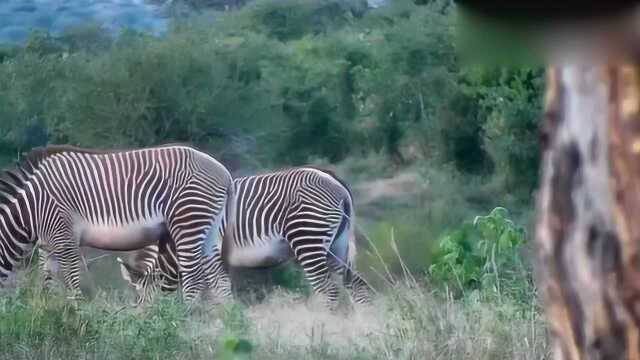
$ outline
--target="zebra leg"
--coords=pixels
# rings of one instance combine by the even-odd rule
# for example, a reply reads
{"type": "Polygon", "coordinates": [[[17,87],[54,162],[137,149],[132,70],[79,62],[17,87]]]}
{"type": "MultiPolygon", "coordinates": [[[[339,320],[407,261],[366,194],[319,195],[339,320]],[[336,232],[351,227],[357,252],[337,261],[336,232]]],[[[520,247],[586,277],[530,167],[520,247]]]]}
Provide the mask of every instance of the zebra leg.
{"type": "MultiPolygon", "coordinates": [[[[225,300],[232,298],[231,278],[225,269],[219,249],[215,248],[212,255],[203,257],[203,272],[204,276],[203,297],[212,299],[219,298],[225,300]]],[[[175,292],[179,284],[179,277],[177,267],[178,262],[174,248],[167,248],[166,252],[160,252],[158,259],[159,266],[162,274],[162,291],[175,292]]]]}
{"type": "Polygon", "coordinates": [[[152,245],[145,248],[137,253],[140,257],[135,260],[138,266],[143,265],[144,271],[140,272],[136,286],[139,302],[141,304],[152,301],[159,290],[163,292],[175,292],[179,283],[177,274],[175,269],[177,262],[175,255],[175,245],[168,230],[160,236],[157,246],[152,245]],[[169,262],[173,262],[174,266],[169,266],[169,262]]]}
{"type": "Polygon", "coordinates": [[[370,303],[370,298],[371,288],[365,280],[350,266],[330,255],[329,265],[332,272],[342,279],[343,285],[349,292],[352,299],[355,303],[361,304],[370,303]]]}
{"type": "Polygon", "coordinates": [[[157,266],[160,271],[161,276],[160,287],[161,291],[166,292],[177,292],[179,285],[178,262],[176,255],[175,245],[171,238],[163,238],[163,242],[161,242],[157,256],[157,266]]]}
{"type": "Polygon", "coordinates": [[[202,257],[201,250],[197,248],[199,243],[195,240],[202,238],[202,234],[198,235],[187,236],[184,231],[178,231],[174,238],[176,242],[176,248],[178,263],[178,272],[181,283],[181,287],[184,300],[188,302],[196,298],[204,287],[202,263],[202,257]]]}
{"type": "Polygon", "coordinates": [[[181,284],[183,299],[188,302],[193,300],[201,293],[205,286],[204,277],[203,258],[203,240],[209,227],[212,219],[216,214],[208,214],[201,216],[204,212],[202,208],[191,209],[188,205],[174,211],[176,215],[169,220],[168,227],[170,231],[176,247],[177,268],[181,284]],[[186,222],[190,223],[188,227],[183,224],[186,222]]]}
{"type": "MultiPolygon", "coordinates": [[[[230,298],[232,295],[230,278],[224,268],[220,254],[219,249],[215,248],[212,255],[203,257],[204,265],[205,283],[203,296],[214,298],[218,297],[223,298],[230,298]]],[[[156,265],[161,274],[160,287],[163,292],[173,292],[177,291],[179,284],[179,278],[177,266],[178,262],[176,255],[175,244],[169,241],[161,243],[159,252],[155,254],[151,252],[147,252],[146,257],[156,257],[157,260],[156,265]]],[[[151,286],[154,281],[139,281],[140,286],[151,286]]]]}
{"type": "Polygon", "coordinates": [[[205,287],[204,254],[208,233],[214,225],[215,220],[221,216],[225,210],[229,189],[214,189],[208,188],[207,180],[193,177],[190,181],[173,199],[168,209],[167,220],[167,226],[176,247],[177,267],[182,289],[182,294],[185,301],[190,301],[200,294],[205,287]]]}
{"type": "Polygon", "coordinates": [[[231,279],[224,266],[219,247],[216,247],[211,255],[205,257],[205,271],[206,287],[210,296],[220,298],[224,300],[232,298],[232,294],[231,279]]]}
{"type": "Polygon", "coordinates": [[[350,269],[346,269],[344,276],[344,284],[346,288],[351,292],[351,296],[355,303],[362,304],[366,304],[371,302],[370,296],[372,289],[368,283],[354,270],[350,269]]]}
{"type": "Polygon", "coordinates": [[[54,257],[58,260],[63,276],[64,282],[66,287],[71,293],[69,297],[72,299],[82,299],[83,297],[80,288],[80,250],[78,246],[74,244],[65,244],[62,246],[58,246],[54,248],[53,253],[54,257]]]}
{"type": "Polygon", "coordinates": [[[313,288],[315,293],[326,297],[326,303],[329,309],[333,310],[337,307],[338,289],[336,284],[331,278],[331,273],[328,260],[327,251],[322,237],[310,236],[302,231],[293,231],[286,236],[297,261],[303,268],[305,276],[313,288]]]}
{"type": "Polygon", "coordinates": [[[38,259],[39,267],[43,277],[42,280],[43,289],[47,291],[51,289],[56,281],[56,276],[58,272],[59,268],[59,264],[54,254],[45,248],[44,246],[40,245],[38,248],[38,259]]]}
{"type": "Polygon", "coordinates": [[[342,279],[343,285],[350,294],[352,300],[358,304],[365,304],[370,302],[370,296],[372,289],[370,286],[353,267],[353,264],[350,265],[332,256],[331,256],[329,261],[331,270],[339,277],[342,279]]]}

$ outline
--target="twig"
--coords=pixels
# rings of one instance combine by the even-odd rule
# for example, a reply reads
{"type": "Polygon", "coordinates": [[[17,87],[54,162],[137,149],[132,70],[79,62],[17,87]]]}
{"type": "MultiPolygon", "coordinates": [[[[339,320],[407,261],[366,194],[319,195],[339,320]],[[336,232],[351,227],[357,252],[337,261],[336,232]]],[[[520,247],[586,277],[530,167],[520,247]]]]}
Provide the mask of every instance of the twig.
{"type": "Polygon", "coordinates": [[[396,282],[392,275],[389,269],[381,255],[377,247],[369,237],[363,232],[363,234],[369,243],[370,243],[374,250],[376,255],[380,262],[382,264],[387,275],[389,280],[392,284],[396,282]]]}
{"type": "Polygon", "coordinates": [[[104,258],[112,255],[114,254],[108,253],[106,254],[105,254],[92,258],[88,260],[87,259],[87,264],[89,264],[102,258],[104,258]]]}
{"type": "Polygon", "coordinates": [[[405,281],[410,282],[411,282],[412,285],[416,285],[417,283],[416,279],[414,277],[410,272],[408,268],[404,262],[399,252],[397,245],[395,241],[395,234],[393,226],[391,229],[391,247],[394,252],[399,260],[405,279],[405,281]]]}
{"type": "Polygon", "coordinates": [[[126,305],[119,308],[119,309],[114,312],[109,314],[110,316],[114,316],[121,312],[129,307],[129,306],[126,305]]]}
{"type": "Polygon", "coordinates": [[[491,257],[491,261],[496,281],[496,286],[498,294],[499,301],[502,302],[502,296],[500,286],[500,281],[499,274],[496,262],[495,263],[495,258],[496,244],[493,244],[492,249],[491,257]]]}
{"type": "Polygon", "coordinates": [[[382,274],[377,270],[374,267],[370,266],[370,268],[373,272],[373,273],[379,277],[385,282],[386,282],[389,287],[394,287],[395,285],[393,281],[392,281],[382,274]]]}

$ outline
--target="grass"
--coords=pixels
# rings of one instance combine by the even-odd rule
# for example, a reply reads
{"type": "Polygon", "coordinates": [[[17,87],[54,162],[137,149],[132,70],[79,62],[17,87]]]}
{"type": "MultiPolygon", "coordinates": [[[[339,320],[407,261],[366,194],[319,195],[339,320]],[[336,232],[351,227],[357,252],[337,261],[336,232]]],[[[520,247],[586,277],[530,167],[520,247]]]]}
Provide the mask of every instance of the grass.
{"type": "Polygon", "coordinates": [[[41,358],[52,359],[75,358],[114,358],[147,359],[163,357],[178,358],[185,352],[202,351],[212,339],[210,331],[195,332],[196,324],[191,322],[187,327],[187,309],[172,298],[162,299],[143,311],[131,308],[120,292],[102,293],[92,301],[75,304],[65,299],[64,294],[57,292],[45,293],[37,289],[35,276],[27,276],[26,284],[13,294],[5,294],[0,301],[0,346],[3,350],[0,359],[24,359],[41,358]]]}
{"type": "MultiPolygon", "coordinates": [[[[472,215],[487,214],[476,207],[489,208],[495,204],[483,199],[480,205],[472,204],[471,196],[485,196],[475,187],[466,188],[463,181],[436,169],[420,173],[416,192],[395,194],[397,183],[384,186],[390,195],[359,207],[359,219],[371,243],[360,247],[358,266],[379,292],[371,305],[353,307],[347,303],[334,314],[326,310],[319,299],[306,297],[309,290],[299,272],[286,267],[272,274],[271,282],[287,288],[262,289],[269,276],[257,281],[233,281],[246,286],[235,301],[214,307],[203,304],[188,308],[171,295],[161,297],[144,309],[135,309],[129,306],[132,296],[125,288],[112,257],[100,258],[89,266],[90,300],[76,304],[70,303],[60,292],[42,293],[37,272],[24,271],[19,277],[17,289],[0,291],[0,359],[161,359],[463,359],[550,359],[548,334],[533,289],[519,299],[509,296],[487,297],[475,290],[455,292],[420,275],[416,281],[411,274],[423,274],[430,261],[429,253],[442,231],[472,215]],[[383,219],[366,215],[382,213],[383,219]]],[[[362,199],[368,188],[359,185],[370,183],[372,168],[360,169],[338,167],[338,173],[347,173],[356,185],[354,191],[356,199],[362,199]]],[[[372,158],[368,160],[373,167],[380,162],[372,158]]]]}
{"type": "Polygon", "coordinates": [[[27,273],[17,290],[5,290],[0,297],[0,359],[65,359],[69,358],[98,359],[153,359],[164,358],[187,359],[516,359],[549,359],[548,335],[534,298],[523,305],[522,301],[505,299],[497,303],[486,303],[473,293],[456,300],[447,292],[440,292],[408,276],[395,279],[395,284],[382,289],[371,305],[351,307],[347,304],[334,313],[325,310],[318,298],[307,298],[295,292],[276,290],[260,301],[247,295],[236,301],[214,307],[197,305],[189,309],[170,295],[161,297],[144,309],[135,309],[128,306],[131,295],[120,289],[98,292],[93,300],[74,304],[68,301],[59,292],[45,293],[38,289],[38,275],[27,273]]]}

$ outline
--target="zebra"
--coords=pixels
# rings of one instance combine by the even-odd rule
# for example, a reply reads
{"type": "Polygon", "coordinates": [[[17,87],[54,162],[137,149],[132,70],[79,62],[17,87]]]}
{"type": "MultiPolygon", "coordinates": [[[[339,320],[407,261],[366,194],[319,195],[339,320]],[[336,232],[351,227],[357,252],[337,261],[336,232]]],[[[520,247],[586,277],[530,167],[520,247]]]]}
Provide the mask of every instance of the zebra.
{"type": "MultiPolygon", "coordinates": [[[[235,194],[234,201],[235,223],[228,225],[223,217],[217,244],[208,262],[219,265],[218,257],[223,257],[223,264],[240,267],[268,267],[278,265],[293,257],[302,267],[306,277],[315,292],[326,296],[327,304],[331,309],[335,306],[338,294],[337,286],[331,279],[331,273],[342,276],[344,284],[351,292],[356,304],[369,302],[370,285],[354,270],[354,260],[356,255],[355,238],[355,214],[352,195],[346,184],[331,172],[313,167],[299,167],[277,172],[234,179],[235,194]]],[[[147,287],[163,276],[162,289],[170,291],[176,287],[175,263],[171,258],[171,246],[149,246],[132,256],[138,263],[131,264],[119,258],[122,274],[132,287],[139,291],[138,296],[144,296],[147,287]]],[[[207,275],[207,284],[226,294],[231,292],[228,278],[219,278],[220,270],[207,275]]]]}
{"type": "MultiPolygon", "coordinates": [[[[134,304],[139,305],[150,302],[158,291],[167,292],[176,292],[180,280],[176,268],[177,262],[175,244],[170,241],[170,236],[166,233],[160,237],[158,244],[150,245],[142,249],[131,252],[127,260],[117,257],[122,276],[134,293],[136,297],[134,304]]],[[[222,263],[219,250],[215,249],[210,255],[206,256],[203,264],[205,277],[205,295],[227,299],[232,297],[230,278],[222,263]]]]}
{"type": "Polygon", "coordinates": [[[91,247],[104,250],[125,251],[140,249],[155,243],[162,237],[175,244],[177,267],[181,276],[183,296],[186,301],[194,299],[205,287],[203,256],[212,245],[207,242],[207,232],[219,232],[215,227],[216,220],[224,216],[233,217],[228,208],[228,199],[233,197],[233,182],[229,171],[214,158],[190,146],[172,144],[133,150],[93,150],[64,145],[53,145],[34,149],[11,171],[5,171],[0,180],[0,285],[10,276],[15,265],[36,242],[44,255],[39,263],[50,273],[59,265],[65,287],[72,292],[72,297],[81,297],[79,281],[80,247],[91,247]]]}

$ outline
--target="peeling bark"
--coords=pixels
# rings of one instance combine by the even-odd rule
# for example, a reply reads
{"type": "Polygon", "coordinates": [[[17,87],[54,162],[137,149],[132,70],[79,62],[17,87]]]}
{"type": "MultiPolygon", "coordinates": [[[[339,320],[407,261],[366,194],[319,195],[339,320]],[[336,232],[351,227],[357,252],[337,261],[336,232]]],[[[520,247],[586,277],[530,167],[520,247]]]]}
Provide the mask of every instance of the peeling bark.
{"type": "Polygon", "coordinates": [[[554,352],[557,359],[622,359],[639,360],[640,298],[640,219],[636,219],[640,214],[640,68],[633,66],[565,66],[548,68],[545,117],[541,134],[543,153],[541,190],[538,195],[537,250],[537,279],[544,298],[547,314],[554,340],[554,352]]]}

